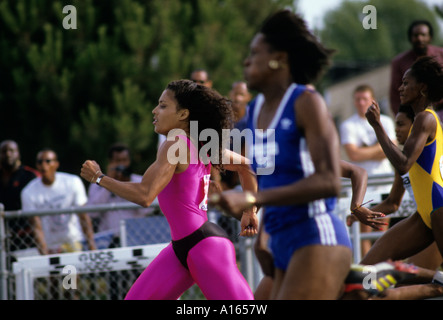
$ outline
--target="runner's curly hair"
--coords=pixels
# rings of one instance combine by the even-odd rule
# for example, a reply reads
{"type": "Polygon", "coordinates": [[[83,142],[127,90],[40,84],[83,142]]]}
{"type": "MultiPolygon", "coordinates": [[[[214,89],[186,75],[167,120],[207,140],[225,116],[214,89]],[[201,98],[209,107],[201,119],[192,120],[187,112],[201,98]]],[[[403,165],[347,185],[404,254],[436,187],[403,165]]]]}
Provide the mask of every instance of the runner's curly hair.
{"type": "Polygon", "coordinates": [[[398,112],[404,113],[407,117],[407,118],[411,120],[411,122],[414,122],[415,116],[414,110],[410,104],[402,104],[399,106],[399,110],[398,112]]]}
{"type": "MultiPolygon", "coordinates": [[[[229,146],[225,140],[222,129],[232,129],[234,117],[232,107],[232,102],[228,99],[224,97],[215,90],[188,80],[176,80],[171,82],[167,85],[166,89],[173,92],[177,101],[179,109],[188,109],[190,114],[189,119],[189,123],[196,120],[198,124],[198,138],[202,137],[201,132],[206,129],[211,129],[215,130],[217,134],[219,150],[217,155],[211,154],[211,147],[208,151],[208,156],[212,159],[218,159],[218,161],[213,161],[212,165],[219,169],[223,169],[222,162],[222,151],[223,146],[229,146]]],[[[197,146],[199,153],[203,145],[203,141],[198,141],[197,146]]],[[[212,138],[210,135],[209,142],[212,138]]]]}
{"type": "Polygon", "coordinates": [[[423,56],[425,57],[418,58],[410,68],[410,76],[414,77],[419,83],[423,83],[427,85],[427,96],[431,102],[435,102],[440,101],[443,97],[443,70],[442,66],[438,63],[436,59],[430,56],[423,56]]]}
{"type": "Polygon", "coordinates": [[[324,70],[330,63],[330,58],[335,50],[325,48],[308,29],[305,22],[302,18],[288,10],[281,10],[267,18],[259,30],[265,37],[265,41],[270,45],[273,50],[287,52],[289,61],[291,74],[295,83],[304,84],[314,83],[322,74],[324,70]]]}

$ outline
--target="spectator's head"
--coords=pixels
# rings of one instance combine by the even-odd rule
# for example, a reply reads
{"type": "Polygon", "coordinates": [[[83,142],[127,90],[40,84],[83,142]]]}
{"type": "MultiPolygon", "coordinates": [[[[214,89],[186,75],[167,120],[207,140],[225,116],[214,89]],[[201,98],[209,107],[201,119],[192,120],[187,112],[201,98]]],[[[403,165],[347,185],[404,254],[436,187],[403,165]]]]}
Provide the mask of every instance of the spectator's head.
{"type": "Polygon", "coordinates": [[[131,173],[131,156],[129,147],[127,145],[120,143],[116,143],[111,146],[108,151],[108,172],[107,170],[108,175],[118,180],[123,181],[128,181],[130,177],[131,173]]]}
{"type": "Polygon", "coordinates": [[[233,103],[232,105],[236,121],[240,120],[246,113],[247,104],[248,104],[252,97],[252,96],[248,89],[246,82],[238,81],[233,83],[232,87],[229,93],[229,97],[233,103]]]}
{"type": "Polygon", "coordinates": [[[399,89],[400,101],[403,104],[411,104],[422,99],[427,103],[437,102],[443,99],[443,68],[433,57],[425,56],[416,60],[409,70],[407,70],[403,78],[402,84],[399,89]]]}
{"type": "Polygon", "coordinates": [[[36,167],[38,171],[39,171],[41,175],[42,181],[45,185],[51,185],[55,180],[55,174],[59,167],[59,163],[56,152],[48,148],[46,148],[41,150],[41,151],[37,153],[36,162],[36,167]]]}
{"type": "Polygon", "coordinates": [[[19,148],[17,143],[15,141],[11,140],[4,140],[4,141],[0,143],[0,167],[7,171],[15,170],[16,169],[21,165],[20,154],[19,148]]]}
{"type": "Polygon", "coordinates": [[[422,55],[426,54],[428,45],[431,43],[433,36],[433,30],[432,26],[429,21],[423,20],[416,20],[411,23],[408,29],[408,38],[411,44],[413,49],[417,54],[422,55]]]}
{"type": "Polygon", "coordinates": [[[404,144],[409,134],[410,129],[413,123],[415,116],[414,112],[411,105],[404,104],[399,106],[399,110],[395,117],[395,126],[396,138],[400,145],[404,144]]]}
{"type": "Polygon", "coordinates": [[[212,88],[212,82],[209,77],[209,75],[207,71],[203,69],[196,69],[191,73],[190,78],[193,81],[201,85],[208,86],[206,87],[212,88]]]}
{"type": "Polygon", "coordinates": [[[364,84],[356,87],[353,94],[353,98],[354,106],[356,110],[360,117],[365,117],[365,114],[367,110],[371,105],[374,98],[374,92],[371,86],[364,84]]]}

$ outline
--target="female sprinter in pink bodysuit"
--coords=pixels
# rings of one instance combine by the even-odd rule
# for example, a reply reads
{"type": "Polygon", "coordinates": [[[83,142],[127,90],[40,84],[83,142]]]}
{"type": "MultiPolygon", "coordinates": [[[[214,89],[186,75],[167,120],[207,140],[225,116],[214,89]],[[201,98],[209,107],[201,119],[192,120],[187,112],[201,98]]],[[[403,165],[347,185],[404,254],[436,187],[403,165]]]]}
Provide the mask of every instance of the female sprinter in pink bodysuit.
{"type": "MultiPolygon", "coordinates": [[[[222,129],[229,129],[232,110],[229,102],[214,90],[187,80],[178,80],[170,83],[160,97],[158,106],[153,110],[155,131],[160,134],[170,135],[159,149],[156,160],[146,171],[140,183],[122,182],[103,175],[98,164],[94,161],[87,160],[82,167],[81,176],[91,183],[95,182],[119,196],[143,206],[149,206],[157,196],[160,206],[170,225],[172,241],[149,265],[129,290],[126,299],[178,299],[194,282],[198,285],[207,299],[253,299],[253,293],[237,267],[234,246],[220,227],[208,221],[206,211],[211,168],[211,163],[205,162],[200,153],[202,143],[190,139],[190,125],[198,125],[198,133],[205,129],[214,129],[217,133],[222,147],[222,129]]],[[[256,191],[257,185],[255,177],[245,159],[220,147],[217,151],[219,159],[230,160],[229,164],[222,165],[226,169],[238,172],[244,190],[256,191]]],[[[258,222],[255,210],[244,211],[241,217],[241,235],[250,236],[256,234],[258,222]]]]}

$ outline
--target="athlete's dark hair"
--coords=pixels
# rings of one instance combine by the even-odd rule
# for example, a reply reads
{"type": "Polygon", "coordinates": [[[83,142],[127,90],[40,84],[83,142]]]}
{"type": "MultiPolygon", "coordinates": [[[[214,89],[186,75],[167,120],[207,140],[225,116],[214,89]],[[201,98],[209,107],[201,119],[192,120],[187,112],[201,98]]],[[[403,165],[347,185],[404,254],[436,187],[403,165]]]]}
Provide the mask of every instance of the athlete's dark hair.
{"type": "Polygon", "coordinates": [[[414,122],[415,116],[414,110],[410,104],[400,104],[398,112],[406,113],[405,114],[412,122],[414,122]]]}
{"type": "Polygon", "coordinates": [[[423,83],[427,85],[427,90],[426,95],[431,102],[435,102],[440,101],[443,97],[443,70],[442,66],[438,63],[436,59],[430,56],[425,56],[416,60],[410,69],[410,75],[416,79],[418,83],[423,83]]]}
{"type": "Polygon", "coordinates": [[[433,38],[433,28],[430,22],[426,20],[416,20],[412,22],[408,28],[408,32],[407,30],[408,36],[408,40],[411,41],[412,33],[414,28],[419,25],[425,25],[428,27],[431,38],[433,38]]]}
{"type": "MultiPolygon", "coordinates": [[[[232,102],[228,99],[224,97],[215,90],[188,80],[178,80],[170,82],[165,89],[173,91],[179,109],[189,109],[189,121],[198,121],[198,132],[199,138],[201,132],[206,129],[212,129],[217,132],[219,141],[218,159],[218,163],[213,163],[214,167],[222,169],[222,147],[229,144],[223,143],[223,129],[232,129],[233,125],[233,119],[232,102]]],[[[202,146],[199,141],[197,144],[198,152],[202,146]]],[[[214,155],[208,154],[212,157],[214,155]]]]}
{"type": "Polygon", "coordinates": [[[319,78],[326,66],[330,65],[330,58],[334,50],[325,48],[308,29],[305,22],[302,18],[288,10],[281,10],[267,18],[259,31],[265,36],[265,41],[270,45],[273,50],[287,52],[289,60],[291,74],[294,82],[301,84],[313,83],[319,78]]]}

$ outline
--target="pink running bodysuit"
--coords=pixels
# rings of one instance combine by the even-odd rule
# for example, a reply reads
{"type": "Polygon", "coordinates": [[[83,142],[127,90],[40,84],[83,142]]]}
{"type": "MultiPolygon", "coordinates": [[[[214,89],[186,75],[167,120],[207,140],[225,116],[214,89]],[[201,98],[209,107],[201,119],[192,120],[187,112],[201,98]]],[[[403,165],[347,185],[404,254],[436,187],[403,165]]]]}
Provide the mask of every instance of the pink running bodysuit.
{"type": "MultiPolygon", "coordinates": [[[[236,262],[235,250],[231,241],[225,237],[209,236],[200,241],[189,250],[186,260],[188,270],[181,262],[175,253],[171,243],[154,259],[142,273],[130,289],[125,300],[143,300],[152,299],[156,300],[177,299],[189,288],[196,283],[208,300],[248,300],[253,299],[253,294],[248,284],[238,269],[236,262]]],[[[186,136],[177,136],[181,139],[186,140],[190,152],[191,160],[187,169],[183,172],[175,174],[167,186],[162,190],[158,196],[160,207],[168,221],[171,231],[172,240],[177,241],[190,235],[207,223],[207,199],[211,166],[210,164],[206,166],[198,158],[197,149],[186,136]]]]}

